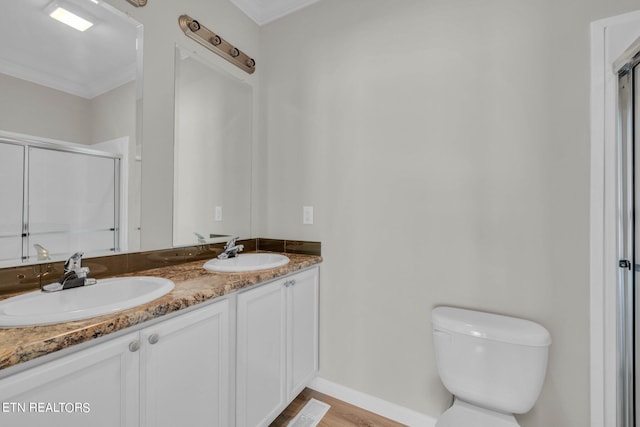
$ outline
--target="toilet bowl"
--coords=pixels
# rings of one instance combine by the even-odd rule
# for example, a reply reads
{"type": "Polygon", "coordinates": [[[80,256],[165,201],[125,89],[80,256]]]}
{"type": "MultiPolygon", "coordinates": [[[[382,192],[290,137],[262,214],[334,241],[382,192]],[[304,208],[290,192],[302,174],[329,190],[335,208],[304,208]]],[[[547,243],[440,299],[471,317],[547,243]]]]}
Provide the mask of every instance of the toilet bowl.
{"type": "Polygon", "coordinates": [[[438,307],[432,310],[432,323],[437,370],[444,385],[455,397],[454,404],[437,419],[436,427],[515,427],[519,426],[513,414],[526,413],[533,407],[542,388],[546,371],[548,352],[551,341],[549,332],[539,324],[523,319],[451,307],[438,307]]]}
{"type": "Polygon", "coordinates": [[[458,399],[456,399],[453,405],[439,417],[436,423],[436,427],[520,427],[513,414],[504,414],[476,406],[458,399]]]}

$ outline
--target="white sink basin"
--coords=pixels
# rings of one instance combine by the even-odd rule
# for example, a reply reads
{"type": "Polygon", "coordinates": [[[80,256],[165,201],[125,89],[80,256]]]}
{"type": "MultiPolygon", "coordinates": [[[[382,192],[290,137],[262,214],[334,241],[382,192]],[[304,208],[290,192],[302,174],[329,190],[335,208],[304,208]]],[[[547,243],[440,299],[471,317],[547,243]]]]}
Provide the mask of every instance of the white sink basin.
{"type": "Polygon", "coordinates": [[[166,294],[174,288],[174,283],[170,280],[162,278],[141,276],[139,277],[116,278],[99,280],[95,285],[80,287],[54,292],[35,291],[0,301],[0,327],[11,327],[49,324],[82,319],[124,310],[149,302],[166,294]]]}
{"type": "Polygon", "coordinates": [[[224,259],[214,259],[210,260],[204,264],[204,268],[208,270],[222,272],[244,272],[269,269],[285,265],[289,262],[289,258],[285,255],[269,253],[251,253],[249,254],[242,254],[232,258],[224,259]]]}

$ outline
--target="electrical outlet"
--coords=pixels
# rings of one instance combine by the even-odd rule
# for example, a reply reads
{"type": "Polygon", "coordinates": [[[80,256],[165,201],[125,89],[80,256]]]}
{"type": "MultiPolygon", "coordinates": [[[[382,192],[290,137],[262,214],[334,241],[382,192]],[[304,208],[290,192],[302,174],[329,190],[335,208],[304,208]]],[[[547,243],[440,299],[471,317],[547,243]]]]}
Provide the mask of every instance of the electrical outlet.
{"type": "Polygon", "coordinates": [[[312,225],[314,222],[314,210],[313,206],[303,206],[303,224],[308,225],[312,225]]]}
{"type": "Polygon", "coordinates": [[[215,221],[220,222],[223,220],[222,207],[220,206],[216,206],[215,209],[215,221]]]}

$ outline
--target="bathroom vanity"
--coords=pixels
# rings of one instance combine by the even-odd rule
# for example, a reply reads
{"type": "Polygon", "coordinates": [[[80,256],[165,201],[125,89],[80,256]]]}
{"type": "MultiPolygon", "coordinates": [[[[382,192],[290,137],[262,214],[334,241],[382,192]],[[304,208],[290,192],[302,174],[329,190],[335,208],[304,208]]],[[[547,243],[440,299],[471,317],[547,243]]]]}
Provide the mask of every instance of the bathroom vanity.
{"type": "Polygon", "coordinates": [[[116,426],[249,426],[268,425],[316,375],[318,367],[318,293],[320,256],[292,255],[290,263],[274,269],[242,273],[217,273],[204,270],[201,261],[146,271],[139,274],[169,278],[175,282],[175,289],[165,296],[138,307],[109,315],[59,324],[0,330],[0,424],[15,426],[80,426],[93,425],[116,426]]]}

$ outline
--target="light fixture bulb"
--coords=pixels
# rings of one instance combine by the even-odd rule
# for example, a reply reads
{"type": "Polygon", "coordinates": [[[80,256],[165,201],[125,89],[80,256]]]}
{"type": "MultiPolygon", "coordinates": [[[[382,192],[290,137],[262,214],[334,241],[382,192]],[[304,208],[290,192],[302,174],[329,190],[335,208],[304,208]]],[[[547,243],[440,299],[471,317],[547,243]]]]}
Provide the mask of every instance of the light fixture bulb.
{"type": "Polygon", "coordinates": [[[56,6],[53,10],[49,15],[51,17],[81,32],[85,31],[93,25],[93,23],[67,10],[60,6],[56,6]]]}

